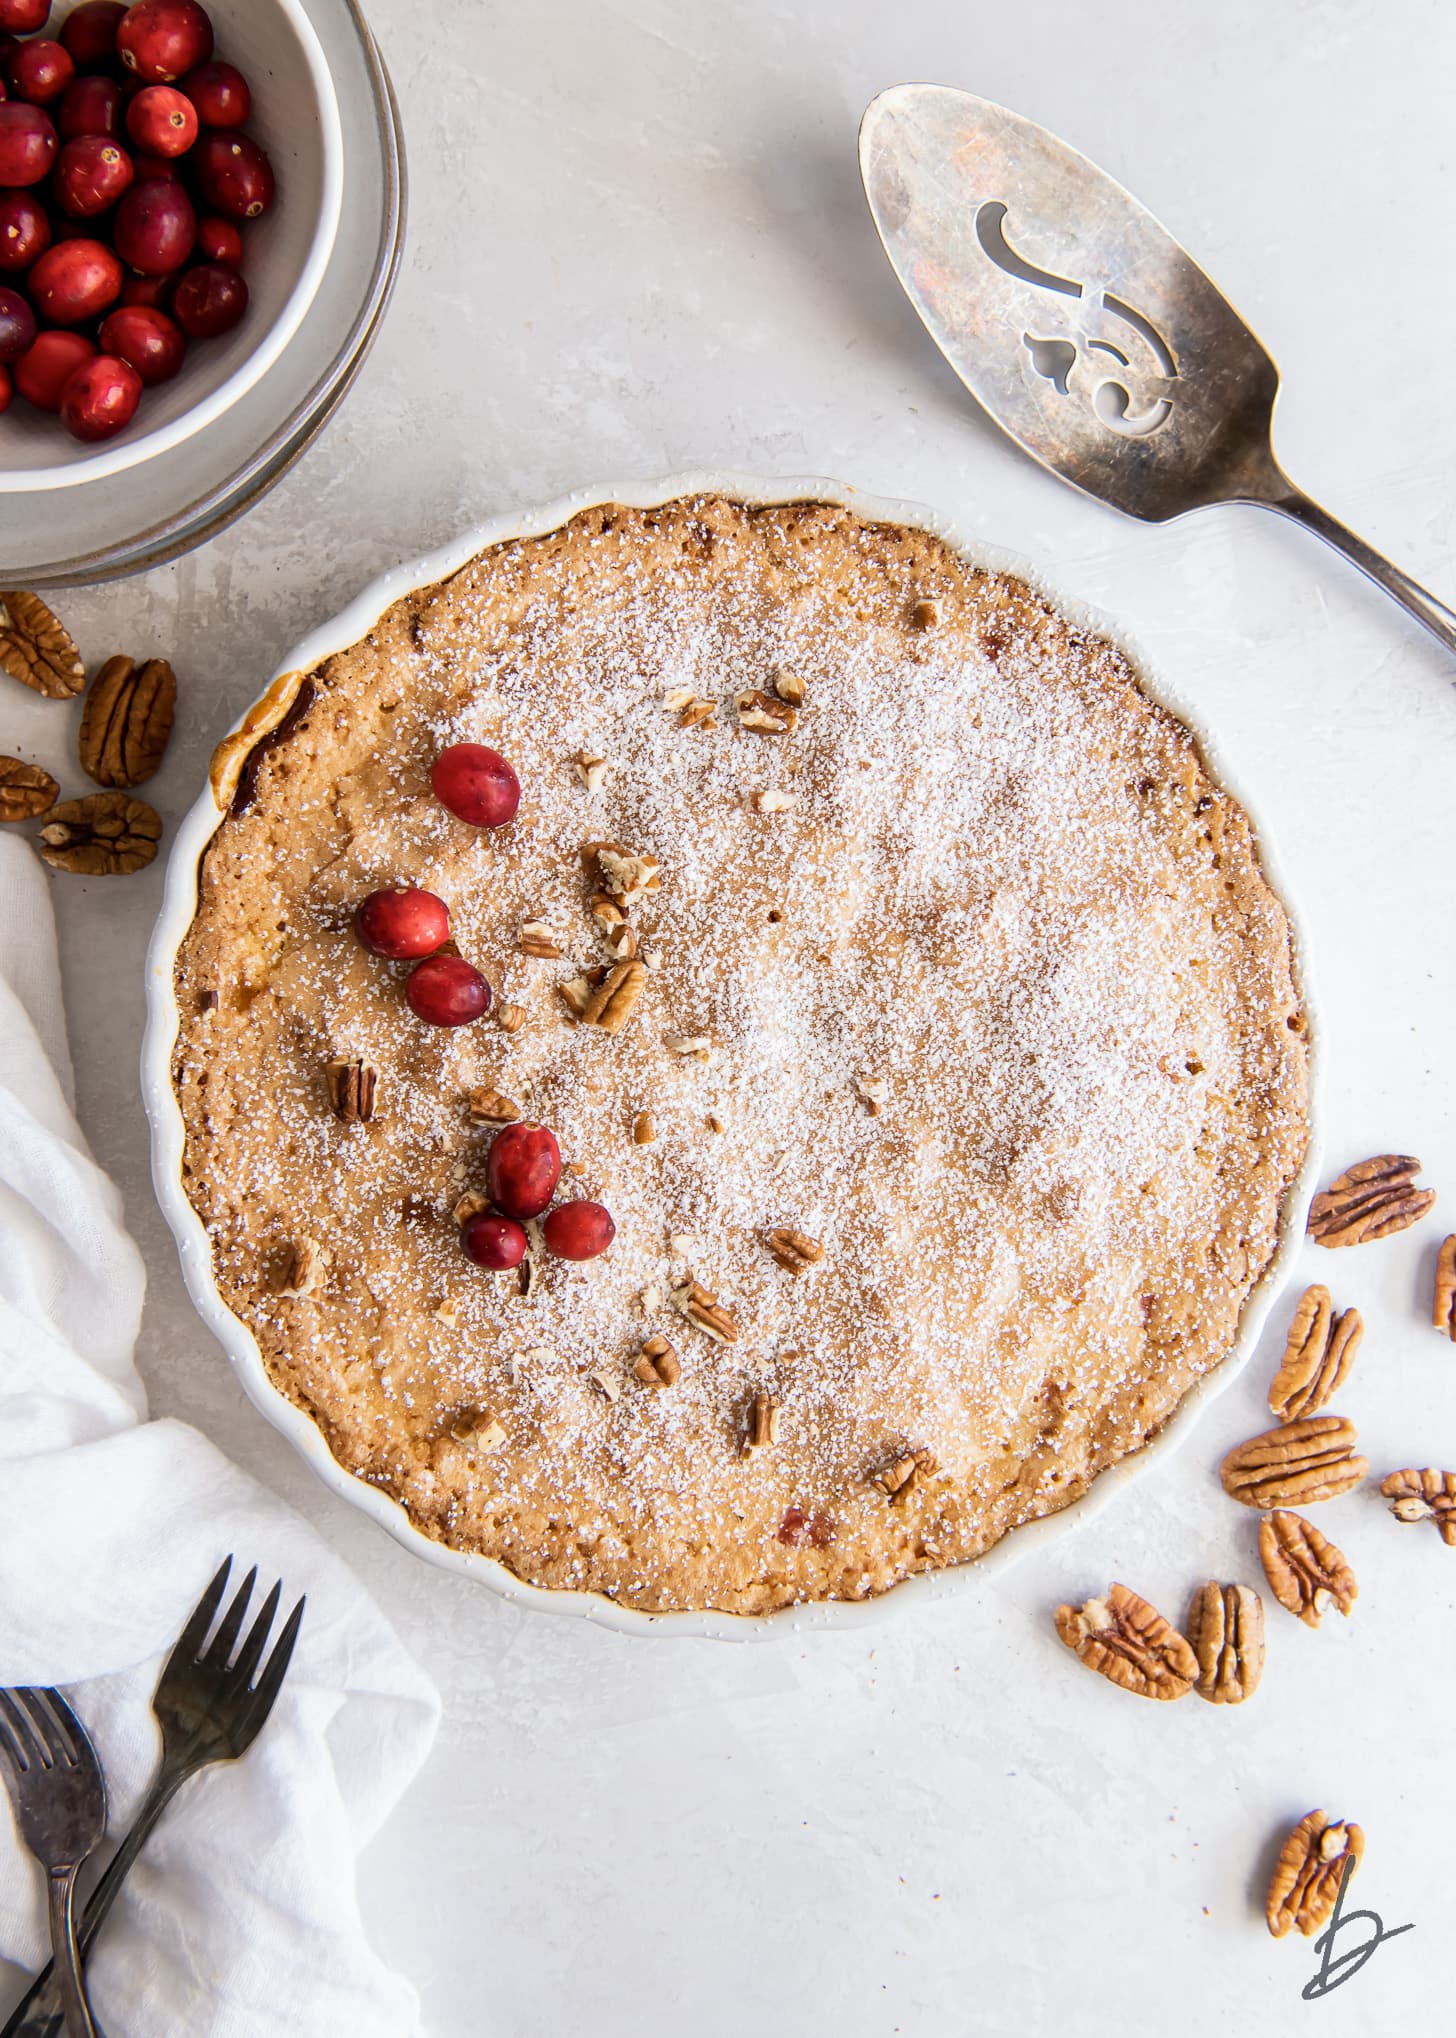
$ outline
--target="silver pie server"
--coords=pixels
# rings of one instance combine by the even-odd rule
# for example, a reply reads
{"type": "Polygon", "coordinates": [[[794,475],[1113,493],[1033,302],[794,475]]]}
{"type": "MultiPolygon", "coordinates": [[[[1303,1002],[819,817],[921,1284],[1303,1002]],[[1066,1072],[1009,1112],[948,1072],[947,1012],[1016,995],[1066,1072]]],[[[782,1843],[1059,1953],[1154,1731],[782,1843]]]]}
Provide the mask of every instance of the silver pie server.
{"type": "Polygon", "coordinates": [[[1314,531],[1389,593],[1449,649],[1456,651],[1456,615],[1290,482],[1275,458],[1270,433],[1279,373],[1267,352],[1201,269],[1148,211],[1103,171],[1037,124],[967,92],[914,82],[890,88],[870,102],[860,132],[861,170],[873,219],[898,278],[941,351],[975,398],[1023,449],[1064,479],[1132,516],[1157,523],[1217,502],[1253,503],[1277,511],[1314,531]]]}

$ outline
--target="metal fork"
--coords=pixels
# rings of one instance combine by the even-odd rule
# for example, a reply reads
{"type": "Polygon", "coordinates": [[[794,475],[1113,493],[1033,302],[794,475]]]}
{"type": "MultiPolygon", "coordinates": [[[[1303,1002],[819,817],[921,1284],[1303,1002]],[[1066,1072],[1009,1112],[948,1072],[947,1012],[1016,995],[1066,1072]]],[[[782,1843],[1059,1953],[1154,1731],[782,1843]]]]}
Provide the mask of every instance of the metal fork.
{"type": "Polygon", "coordinates": [[[86,1732],[58,1690],[21,1688],[0,1692],[0,1747],[8,1761],[12,1798],[22,1839],[46,1871],[51,1944],[59,1969],[59,1991],[65,2028],[72,2038],[96,2038],[96,2028],[86,1994],[74,1913],[75,1885],[80,1866],[102,1838],[106,1822],[106,1794],[100,1764],[86,1732]]]}
{"type": "MultiPolygon", "coordinates": [[[[303,1597],[296,1603],[254,1685],[280,1601],[281,1581],[269,1593],[239,1649],[237,1643],[257,1577],[251,1569],[226,1610],[209,1647],[203,1647],[223,1599],[233,1559],[226,1558],[195,1609],[160,1676],[152,1707],[162,1732],[162,1757],[152,1788],[136,1820],[86,1904],[78,1938],[85,1956],[143,1845],[179,1787],[212,1762],[237,1759],[246,1752],[271,1712],[290,1662],[305,1607],[303,1597]]],[[[62,2038],[63,2009],[54,1968],[44,1970],[0,2031],[0,2038],[62,2038]]]]}

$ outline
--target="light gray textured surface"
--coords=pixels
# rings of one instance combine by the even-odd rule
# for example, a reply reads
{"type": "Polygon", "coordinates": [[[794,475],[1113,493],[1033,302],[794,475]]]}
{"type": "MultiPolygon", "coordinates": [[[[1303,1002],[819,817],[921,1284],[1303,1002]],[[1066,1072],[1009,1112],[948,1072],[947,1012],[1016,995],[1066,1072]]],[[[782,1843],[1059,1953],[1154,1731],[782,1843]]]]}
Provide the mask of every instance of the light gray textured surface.
{"type": "MultiPolygon", "coordinates": [[[[1444,255],[1456,199],[1447,107],[1456,29],[1434,0],[1178,9],[1132,0],[993,12],[932,0],[903,5],[440,0],[428,11],[380,0],[372,11],[404,102],[414,171],[413,250],[386,334],[335,427],[269,501],[207,550],[143,580],[59,601],[87,654],[168,652],[183,678],[180,728],[154,799],[172,817],[193,798],[210,745],[292,641],[378,571],[478,516],[604,477],[716,464],[765,473],[819,471],[947,507],[970,533],[1050,563],[1068,589],[1122,619],[1169,677],[1198,700],[1270,821],[1310,921],[1325,1006],[1331,1162],[1392,1148],[1422,1153],[1445,1208],[1406,1238],[1305,1264],[1370,1319],[1347,1408],[1375,1467],[1456,1460],[1456,1353],[1424,1325],[1435,1246],[1456,1210],[1456,1128],[1448,1069],[1456,960],[1450,929],[1456,670],[1418,630],[1309,539],[1251,511],[1215,511],[1157,531],[1121,521],[1040,475],[976,416],[891,282],[858,193],[853,140],[861,106],[885,82],[930,75],[1001,99],[1064,133],[1159,212],[1252,320],[1287,376],[1277,440],[1289,472],[1448,599],[1456,590],[1456,422],[1448,387],[1456,273],[1444,255]]],[[[56,879],[83,1121],[120,1180],[153,1274],[144,1359],[155,1408],[193,1420],[316,1521],[358,1567],[443,1688],[448,1719],[429,1773],[364,1864],[365,1899],[385,1951],[420,1980],[431,2034],[841,2033],[1123,2032],[1145,2020],[1194,2034],[1414,2028],[1450,1981],[1447,1844],[1434,1819],[1447,1770],[1456,1557],[1428,1530],[1398,1530],[1371,1491],[1321,1511],[1362,1581],[1355,1617],[1311,1635],[1274,1607],[1266,1687],[1245,1710],[1144,1706],[1079,1671],[1050,1634],[1049,1607],[1123,1577],[1176,1616],[1205,1576],[1257,1578],[1253,1516],[1222,1498],[1213,1470],[1226,1447],[1257,1427],[1278,1337],[1180,1453],[1087,1530],[981,1593],[857,1634],[751,1647],[637,1643],[522,1613],[426,1570],[324,1493],[242,1398],[186,1303],[151,1195],[135,1077],[142,956],[159,874],[109,884],[56,879]],[[1416,1926],[1323,2007],[1300,2004],[1309,1950],[1267,1941],[1255,1908],[1279,1830],[1317,1802],[1366,1825],[1359,1902],[1416,1926]]],[[[4,745],[60,764],[75,727],[66,710],[6,696],[4,745]]]]}

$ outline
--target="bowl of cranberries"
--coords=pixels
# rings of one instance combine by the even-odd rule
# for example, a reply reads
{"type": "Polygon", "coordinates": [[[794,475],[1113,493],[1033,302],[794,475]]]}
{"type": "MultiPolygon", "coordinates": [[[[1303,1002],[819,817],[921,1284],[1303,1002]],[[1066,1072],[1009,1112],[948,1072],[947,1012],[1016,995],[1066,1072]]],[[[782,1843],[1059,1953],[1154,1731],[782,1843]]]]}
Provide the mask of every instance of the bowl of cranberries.
{"type": "Polygon", "coordinates": [[[298,0],[0,0],[0,494],[57,488],[112,474],[172,449],[219,417],[277,360],[312,303],[334,243],[342,189],[342,140],[338,107],[322,49],[298,0]]]}

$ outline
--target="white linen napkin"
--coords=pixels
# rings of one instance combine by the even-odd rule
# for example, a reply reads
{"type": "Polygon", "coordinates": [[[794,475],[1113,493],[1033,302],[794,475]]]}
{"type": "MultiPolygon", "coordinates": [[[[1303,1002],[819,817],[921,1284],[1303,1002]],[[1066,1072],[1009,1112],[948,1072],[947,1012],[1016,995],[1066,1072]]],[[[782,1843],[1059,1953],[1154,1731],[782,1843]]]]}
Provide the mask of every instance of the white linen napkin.
{"type": "MultiPolygon", "coordinates": [[[[0,838],[0,1683],[65,1686],[106,1767],[114,1835],[124,1833],[152,1775],[159,1744],[149,1704],[161,1663],[224,1554],[236,1553],[235,1580],[256,1560],[264,1590],[276,1577],[309,1599],[300,1640],[275,1710],[245,1759],[208,1769],[175,1800],[127,1881],[90,1962],[94,2009],[111,2038],[393,2038],[419,2030],[414,1990],[376,1958],[363,1935],[355,1891],[355,1859],[422,1764],[437,1726],[439,1700],[370,1599],[311,1529],[186,1425],[150,1420],[132,1357],[145,1281],[139,1254],[123,1228],[119,1193],[91,1159],[74,1119],[53,923],[43,872],[25,844],[0,838]]],[[[0,1801],[0,2023],[48,1952],[41,1873],[14,1833],[7,1798],[0,1801]]]]}

